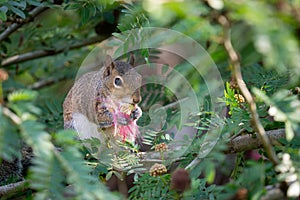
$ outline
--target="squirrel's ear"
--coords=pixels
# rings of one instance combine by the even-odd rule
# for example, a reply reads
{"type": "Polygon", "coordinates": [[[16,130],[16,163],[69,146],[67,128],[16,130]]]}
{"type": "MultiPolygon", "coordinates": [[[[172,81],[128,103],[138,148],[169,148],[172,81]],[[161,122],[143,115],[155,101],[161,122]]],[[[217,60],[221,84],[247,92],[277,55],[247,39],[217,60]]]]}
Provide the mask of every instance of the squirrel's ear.
{"type": "Polygon", "coordinates": [[[134,64],[135,58],[133,53],[131,53],[129,58],[129,62],[128,63],[133,66],[134,66],[134,64]]]}
{"type": "Polygon", "coordinates": [[[110,55],[107,55],[106,57],[105,64],[104,77],[105,77],[109,76],[112,72],[112,70],[113,70],[115,66],[114,67],[114,63],[110,55]]]}

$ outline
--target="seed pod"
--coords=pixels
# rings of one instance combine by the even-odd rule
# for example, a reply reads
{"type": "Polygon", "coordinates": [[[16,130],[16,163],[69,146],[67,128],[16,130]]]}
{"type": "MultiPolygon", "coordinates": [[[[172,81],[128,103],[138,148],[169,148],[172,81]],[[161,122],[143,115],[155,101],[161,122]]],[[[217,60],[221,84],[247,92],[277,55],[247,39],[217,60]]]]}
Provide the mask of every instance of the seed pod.
{"type": "Polygon", "coordinates": [[[171,188],[179,192],[182,192],[186,190],[190,187],[191,181],[188,171],[187,171],[184,169],[176,169],[178,170],[174,171],[171,177],[171,188]]]}
{"type": "Polygon", "coordinates": [[[168,147],[168,145],[164,143],[159,143],[161,144],[157,144],[155,147],[155,151],[162,152],[163,152],[167,151],[168,147]]]}
{"type": "Polygon", "coordinates": [[[163,174],[167,173],[167,170],[165,165],[156,163],[150,168],[150,175],[155,177],[163,174]]]}
{"type": "Polygon", "coordinates": [[[243,95],[239,94],[235,94],[234,96],[236,100],[240,103],[244,103],[245,101],[245,99],[243,95]]]}

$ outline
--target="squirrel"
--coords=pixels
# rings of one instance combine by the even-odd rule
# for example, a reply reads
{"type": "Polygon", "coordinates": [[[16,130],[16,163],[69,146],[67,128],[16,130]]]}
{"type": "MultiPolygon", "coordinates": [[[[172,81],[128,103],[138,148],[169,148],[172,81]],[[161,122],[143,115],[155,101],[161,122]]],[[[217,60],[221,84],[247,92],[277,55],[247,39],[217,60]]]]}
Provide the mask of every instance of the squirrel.
{"type": "Polygon", "coordinates": [[[89,72],[81,76],[74,84],[68,93],[63,104],[63,109],[64,129],[74,129],[78,132],[81,139],[85,139],[93,137],[99,138],[101,142],[113,139],[118,140],[120,139],[125,140],[134,141],[138,133],[136,122],[142,115],[142,111],[138,104],[141,100],[140,90],[142,79],[141,75],[137,73],[133,66],[134,62],[134,58],[132,54],[129,59],[129,63],[120,61],[113,61],[111,56],[107,55],[104,66],[100,70],[89,72]]]}

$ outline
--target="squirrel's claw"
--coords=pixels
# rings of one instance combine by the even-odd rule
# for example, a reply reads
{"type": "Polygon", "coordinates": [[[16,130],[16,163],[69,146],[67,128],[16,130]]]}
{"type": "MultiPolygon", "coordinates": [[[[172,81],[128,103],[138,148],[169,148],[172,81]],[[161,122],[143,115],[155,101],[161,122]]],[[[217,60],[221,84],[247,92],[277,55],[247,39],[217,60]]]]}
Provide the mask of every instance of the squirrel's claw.
{"type": "Polygon", "coordinates": [[[109,121],[101,121],[103,122],[99,122],[98,126],[99,124],[99,127],[103,128],[107,128],[113,126],[113,122],[109,121]]]}
{"type": "Polygon", "coordinates": [[[137,106],[132,112],[131,111],[130,118],[133,120],[135,120],[141,117],[142,116],[142,112],[141,108],[137,106]]]}

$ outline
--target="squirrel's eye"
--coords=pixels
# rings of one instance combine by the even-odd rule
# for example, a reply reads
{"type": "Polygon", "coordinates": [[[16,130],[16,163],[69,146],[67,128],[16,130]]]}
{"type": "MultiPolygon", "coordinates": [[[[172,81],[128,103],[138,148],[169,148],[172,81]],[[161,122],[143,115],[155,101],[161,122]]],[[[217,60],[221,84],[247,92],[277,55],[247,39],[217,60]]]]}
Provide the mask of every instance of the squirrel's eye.
{"type": "Polygon", "coordinates": [[[114,84],[117,86],[121,86],[122,84],[122,80],[120,79],[122,78],[116,77],[114,81],[114,84]]]}

